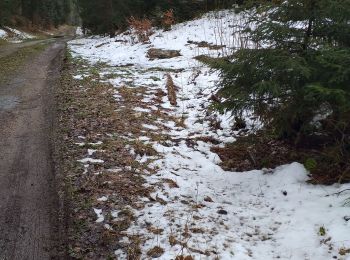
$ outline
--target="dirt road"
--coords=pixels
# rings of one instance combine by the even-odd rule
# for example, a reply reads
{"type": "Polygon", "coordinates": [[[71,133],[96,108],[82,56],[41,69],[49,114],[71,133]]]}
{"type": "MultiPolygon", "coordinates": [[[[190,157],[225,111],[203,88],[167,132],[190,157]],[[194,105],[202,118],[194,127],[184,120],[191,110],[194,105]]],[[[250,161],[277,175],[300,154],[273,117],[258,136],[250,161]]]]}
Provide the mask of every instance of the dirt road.
{"type": "Polygon", "coordinates": [[[20,43],[11,44],[5,45],[0,46],[0,58],[2,58],[12,54],[22,48],[28,47],[39,44],[46,43],[54,42],[56,40],[54,39],[45,39],[43,40],[34,40],[26,42],[20,43]]]}
{"type": "Polygon", "coordinates": [[[17,75],[7,83],[0,85],[0,260],[6,259],[33,259],[37,260],[54,258],[58,239],[57,235],[58,223],[58,199],[56,190],[55,177],[52,156],[51,136],[54,110],[54,99],[52,91],[55,85],[55,80],[58,78],[65,48],[65,40],[56,40],[37,56],[31,59],[17,75]]]}

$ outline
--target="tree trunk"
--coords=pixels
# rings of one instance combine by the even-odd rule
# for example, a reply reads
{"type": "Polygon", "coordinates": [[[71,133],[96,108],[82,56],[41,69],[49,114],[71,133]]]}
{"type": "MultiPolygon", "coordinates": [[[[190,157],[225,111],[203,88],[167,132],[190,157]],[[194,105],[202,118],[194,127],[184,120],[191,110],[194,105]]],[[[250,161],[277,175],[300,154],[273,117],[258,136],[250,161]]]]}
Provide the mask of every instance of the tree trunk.
{"type": "Polygon", "coordinates": [[[308,26],[305,35],[303,47],[303,50],[307,50],[309,46],[310,42],[310,38],[312,37],[313,31],[313,26],[315,18],[315,1],[313,0],[311,0],[310,5],[310,11],[309,15],[308,26]]]}

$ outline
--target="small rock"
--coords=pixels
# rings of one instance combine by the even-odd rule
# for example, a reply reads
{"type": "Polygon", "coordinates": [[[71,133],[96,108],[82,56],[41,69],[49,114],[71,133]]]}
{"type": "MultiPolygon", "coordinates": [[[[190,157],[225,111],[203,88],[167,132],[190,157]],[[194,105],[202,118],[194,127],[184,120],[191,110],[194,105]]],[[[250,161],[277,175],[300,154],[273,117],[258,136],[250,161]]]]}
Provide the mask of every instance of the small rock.
{"type": "Polygon", "coordinates": [[[288,192],[287,194],[287,191],[282,191],[282,194],[285,196],[287,196],[288,192]]]}
{"type": "Polygon", "coordinates": [[[350,216],[344,216],[344,220],[346,221],[350,221],[350,216]]]}
{"type": "Polygon", "coordinates": [[[217,212],[217,213],[222,215],[226,215],[229,213],[225,210],[222,209],[217,212]]]}
{"type": "Polygon", "coordinates": [[[213,202],[212,198],[208,196],[204,198],[204,201],[209,202],[213,202]]]}

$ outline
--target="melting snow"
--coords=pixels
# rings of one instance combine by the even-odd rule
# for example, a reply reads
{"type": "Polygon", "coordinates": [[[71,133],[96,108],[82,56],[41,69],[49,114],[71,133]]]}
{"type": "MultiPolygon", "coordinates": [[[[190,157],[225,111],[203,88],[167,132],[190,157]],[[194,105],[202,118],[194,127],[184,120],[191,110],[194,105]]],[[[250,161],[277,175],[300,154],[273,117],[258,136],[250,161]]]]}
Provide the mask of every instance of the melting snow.
{"type": "Polygon", "coordinates": [[[102,209],[98,209],[94,208],[94,211],[97,216],[97,218],[96,223],[100,223],[104,221],[104,217],[102,213],[102,209]]]}
{"type": "Polygon", "coordinates": [[[0,38],[3,38],[13,43],[19,43],[24,41],[25,40],[32,39],[36,38],[36,37],[32,35],[16,29],[8,27],[5,27],[7,30],[11,32],[11,34],[8,33],[3,30],[0,29],[0,38]]]}
{"type": "Polygon", "coordinates": [[[0,29],[0,39],[2,39],[6,37],[7,37],[7,32],[3,30],[0,29]]]}
{"type": "Polygon", "coordinates": [[[101,202],[105,202],[109,199],[108,198],[107,196],[103,196],[99,198],[98,197],[97,201],[101,202]]]}
{"type": "MultiPolygon", "coordinates": [[[[210,97],[216,92],[219,78],[218,74],[192,58],[202,54],[218,57],[224,55],[238,45],[237,35],[232,33],[240,23],[240,17],[226,11],[217,13],[211,13],[197,20],[175,25],[172,31],[164,32],[158,29],[150,40],[151,44],[132,44],[129,35],[121,35],[116,39],[98,37],[79,39],[71,42],[70,47],[74,56],[80,56],[88,60],[93,64],[100,61],[119,67],[114,69],[124,73],[109,80],[117,89],[123,86],[142,86],[147,88],[146,96],[143,101],[146,105],[155,98],[154,94],[160,89],[165,92],[166,74],[171,73],[178,90],[178,105],[173,107],[166,96],[162,98],[163,106],[171,115],[184,119],[185,127],[180,127],[174,122],[157,121],[170,129],[163,133],[173,137],[166,144],[153,141],[146,137],[140,137],[139,140],[151,145],[163,157],[149,164],[158,172],[154,175],[146,175],[147,185],[155,184],[164,179],[171,180],[176,186],[166,184],[155,192],[151,197],[160,198],[165,202],[161,204],[148,200],[146,206],[143,210],[132,210],[138,218],[129,229],[128,234],[140,234],[146,241],[142,246],[143,259],[147,258],[146,252],[155,246],[161,246],[165,252],[159,259],[172,259],[181,254],[190,255],[197,259],[212,259],[216,256],[220,259],[259,259],[321,259],[350,259],[339,254],[340,248],[350,248],[350,221],[346,219],[350,214],[350,207],[343,206],[350,193],[343,192],[337,196],[333,193],[350,188],[350,184],[327,186],[307,184],[308,174],[302,165],[297,163],[281,166],[273,170],[264,169],[247,172],[226,172],[219,166],[220,158],[211,151],[212,144],[196,140],[195,137],[213,137],[222,145],[227,142],[234,142],[236,132],[232,133],[232,121],[229,114],[207,113],[210,97]],[[148,60],[146,53],[151,48],[181,49],[182,56],[165,60],[148,60]],[[212,44],[227,46],[216,50],[198,47],[187,41],[205,41],[212,44]],[[149,225],[164,231],[156,235],[148,230],[149,225]],[[220,128],[212,129],[211,122],[219,122],[220,128]],[[173,240],[187,243],[187,250],[173,240]],[[183,141],[190,138],[195,141],[193,146],[183,141]],[[155,68],[163,68],[170,72],[165,72],[155,68]]],[[[246,116],[249,129],[260,128],[260,123],[255,121],[247,111],[246,116]]],[[[143,124],[147,131],[161,131],[156,125],[143,124]]],[[[150,103],[147,108],[134,108],[137,113],[155,109],[150,103]]],[[[102,210],[95,209],[99,221],[103,222],[102,210]]],[[[120,249],[114,253],[123,260],[126,256],[120,249]]],[[[138,159],[143,162],[147,162],[147,157],[143,156],[138,159]]],[[[96,159],[86,158],[82,162],[92,162],[96,159]]],[[[116,211],[112,217],[119,217],[116,211]]]]}
{"type": "Polygon", "coordinates": [[[84,164],[89,163],[95,164],[104,163],[104,161],[100,159],[86,158],[82,159],[77,161],[84,164]]]}
{"type": "Polygon", "coordinates": [[[145,128],[152,130],[158,130],[158,127],[153,125],[145,124],[141,125],[145,128]]]}

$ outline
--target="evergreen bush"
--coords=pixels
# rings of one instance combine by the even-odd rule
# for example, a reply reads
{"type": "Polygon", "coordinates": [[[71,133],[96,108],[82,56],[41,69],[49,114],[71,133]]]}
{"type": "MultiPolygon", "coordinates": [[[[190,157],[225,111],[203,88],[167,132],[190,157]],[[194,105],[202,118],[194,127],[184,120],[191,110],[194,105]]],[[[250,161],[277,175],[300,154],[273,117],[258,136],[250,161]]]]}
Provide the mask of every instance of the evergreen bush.
{"type": "Polygon", "coordinates": [[[232,59],[225,59],[215,60],[207,59],[207,63],[220,70],[223,79],[220,94],[224,101],[218,105],[220,109],[230,110],[238,117],[246,110],[251,111],[262,120],[267,128],[272,129],[278,138],[292,141],[299,146],[312,136],[318,136],[318,141],[310,146],[322,146],[320,151],[323,155],[324,161],[339,168],[343,175],[350,175],[350,77],[350,0],[287,0],[285,1],[251,1],[240,10],[248,14],[245,31],[248,35],[253,47],[240,49],[233,54],[232,59]]]}

